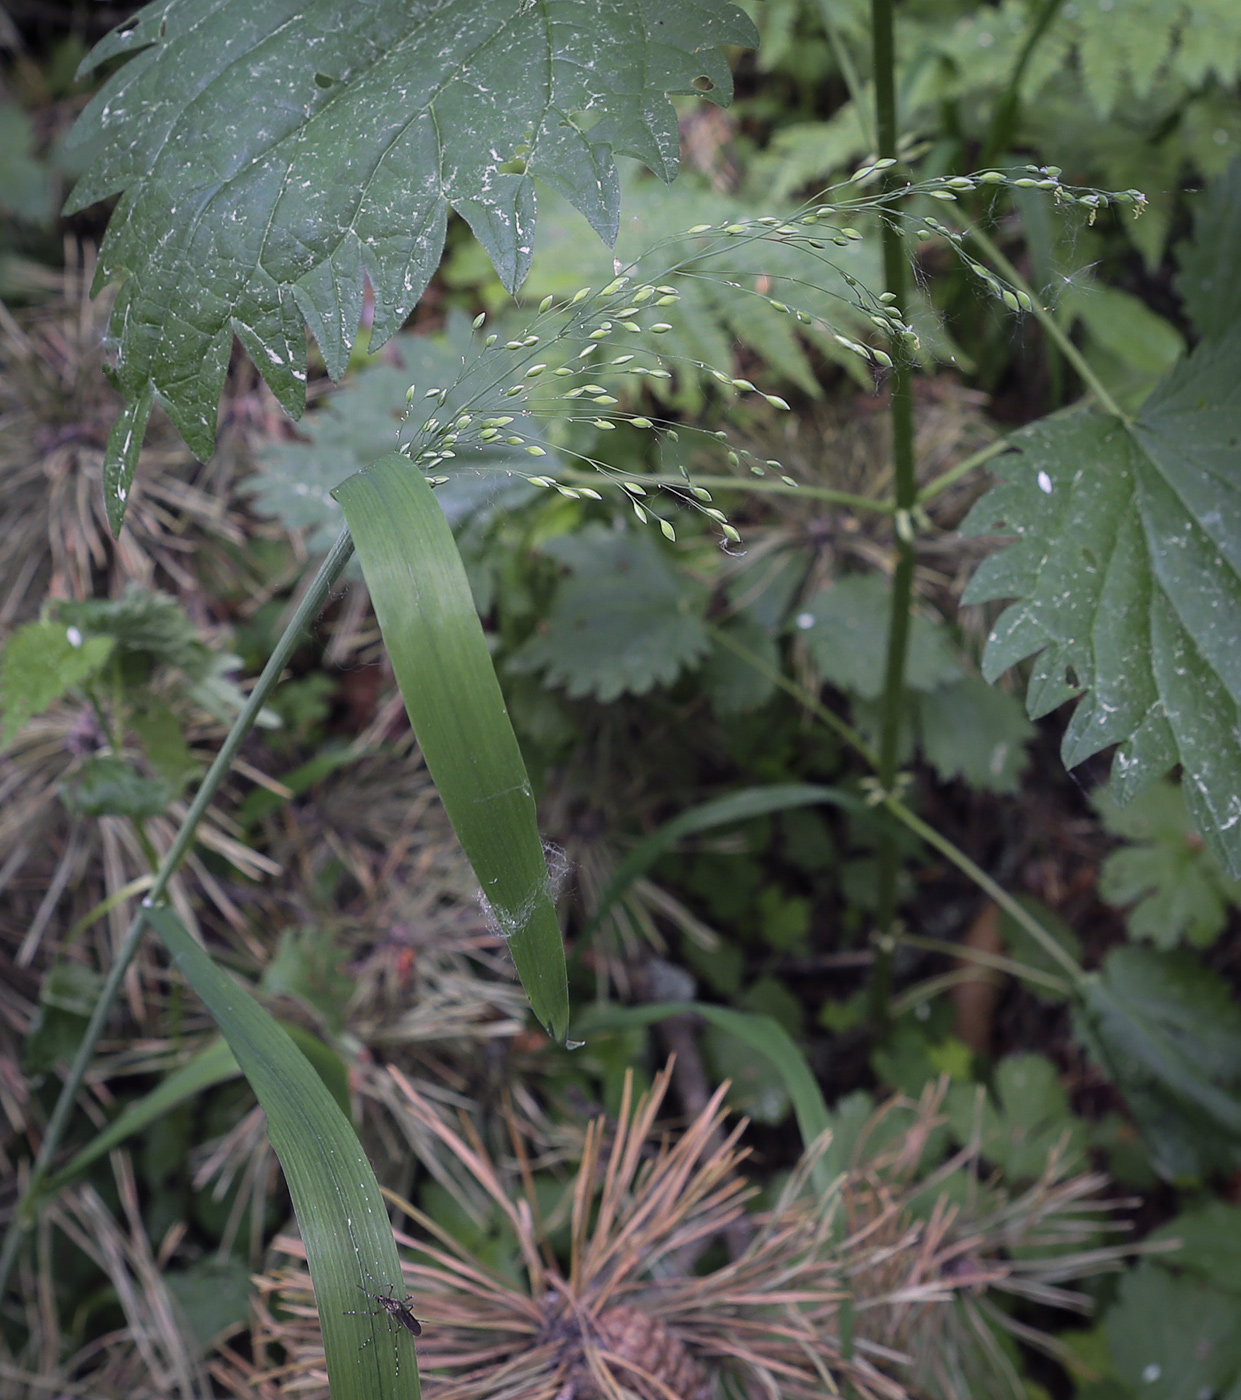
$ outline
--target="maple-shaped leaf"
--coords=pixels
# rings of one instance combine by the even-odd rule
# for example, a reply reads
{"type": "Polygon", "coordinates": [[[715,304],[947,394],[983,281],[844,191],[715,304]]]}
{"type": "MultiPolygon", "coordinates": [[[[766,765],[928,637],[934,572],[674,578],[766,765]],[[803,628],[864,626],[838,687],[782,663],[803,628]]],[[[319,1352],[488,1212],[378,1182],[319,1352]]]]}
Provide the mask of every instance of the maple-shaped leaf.
{"type": "Polygon", "coordinates": [[[1024,658],[1035,656],[1026,699],[1033,719],[1075,695],[1083,695],[1064,736],[1062,754],[1067,767],[1114,743],[1113,794],[1126,802],[1180,762],[1191,819],[1235,877],[1241,876],[1241,561],[1241,325],[1222,339],[1205,342],[1165,377],[1130,424],[1096,412],[1035,423],[1012,437],[1019,452],[998,460],[999,484],[975,505],[961,528],[969,534],[1004,532],[1019,539],[982,563],[962,599],[970,604],[1015,597],[996,623],[987,642],[982,670],[989,681],[1024,658]]]}
{"type": "Polygon", "coordinates": [[[84,111],[71,142],[91,163],[68,203],[70,212],[121,192],[100,256],[96,285],[122,280],[111,324],[116,380],[127,404],[109,443],[106,478],[113,528],[118,529],[147,418],[156,397],[193,450],[205,458],[213,449],[218,402],[235,332],[284,407],[296,417],[304,404],[306,323],[335,379],[347,364],[368,280],[374,294],[373,350],[402,326],[439,262],[450,207],[467,219],[510,291],[522,282],[533,250],[537,177],[566,196],[610,243],[620,218],[615,154],[633,155],[667,181],[677,172],[679,130],[668,93],[700,93],[721,104],[731,99],[731,76],[721,46],[754,42],[751,22],[727,0],[381,0],[363,5],[340,0],[158,0],[127,20],[90,52],[82,71],[125,58],[84,111]]]}
{"type": "Polygon", "coordinates": [[[1100,866],[1098,888],[1101,899],[1114,906],[1132,906],[1125,918],[1131,939],[1149,939],[1160,948],[1173,948],[1182,938],[1202,948],[1212,945],[1225,928],[1230,906],[1241,905],[1241,882],[1228,880],[1214,856],[1192,832],[1182,791],[1170,782],[1158,783],[1124,809],[1116,806],[1105,787],[1093,799],[1105,827],[1131,843],[1109,853],[1100,866]]]}
{"type": "Polygon", "coordinates": [[[962,1146],[977,1140],[980,1155],[1000,1169],[1009,1181],[1038,1179],[1054,1151],[1070,1161],[1085,1156],[1086,1124],[1071,1112],[1068,1097],[1054,1065],[1042,1055],[1018,1054],[1003,1058],[996,1069],[990,1096],[980,1086],[959,1081],[951,1085],[945,1100],[945,1113],[954,1137],[962,1146]]]}

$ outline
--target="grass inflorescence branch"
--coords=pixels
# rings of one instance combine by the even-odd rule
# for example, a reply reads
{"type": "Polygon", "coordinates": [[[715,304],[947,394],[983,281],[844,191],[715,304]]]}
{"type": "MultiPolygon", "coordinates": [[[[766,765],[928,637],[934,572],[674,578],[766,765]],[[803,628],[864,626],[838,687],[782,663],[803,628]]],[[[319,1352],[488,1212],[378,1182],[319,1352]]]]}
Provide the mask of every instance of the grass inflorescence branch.
{"type": "MultiPolygon", "coordinates": [[[[843,182],[786,216],[766,215],[692,226],[655,244],[597,290],[585,286],[569,297],[544,296],[527,325],[514,334],[488,333],[485,313],[473,320],[481,344],[451,384],[408,391],[404,451],[436,485],[448,480],[459,452],[468,451],[475,465],[493,449],[506,472],[572,499],[602,499],[591,479],[625,501],[640,524],[655,523],[671,541],[677,530],[657,504],[661,494],[703,514],[719,531],[725,545],[737,543],[740,534],[684,463],[681,440],[724,454],[735,477],[714,475],[709,484],[777,491],[800,489],[778,459],[762,457],[731,441],[728,433],[657,415],[642,401],[686,373],[724,395],[750,395],[777,410],[788,410],[788,401],[742,376],[658,345],[673,329],[685,282],[708,281],[753,298],[866,365],[877,381],[925,359],[924,346],[905,306],[891,286],[878,293],[840,263],[834,250],[852,248],[868,236],[856,225],[878,220],[904,250],[906,233],[918,240],[940,239],[987,292],[1015,314],[1040,313],[1023,283],[997,253],[988,267],[964,246],[971,230],[950,226],[927,212],[931,199],[946,205],[968,191],[1009,188],[1046,190],[1059,205],[1084,210],[1091,221],[1107,206],[1129,206],[1140,214],[1145,198],[1135,190],[1115,193],[1066,186],[1055,167],[1026,167],[903,183],[894,178],[896,159],[869,159],[843,182]],[[576,426],[601,435],[625,428],[653,435],[653,471],[616,467],[588,451],[548,442],[547,425],[576,426]],[[750,274],[712,269],[712,258],[740,247],[772,247],[793,248],[807,258],[801,275],[757,265],[750,274]],[[802,291],[836,298],[842,311],[838,323],[796,304],[802,291]],[[650,278],[638,272],[669,251],[677,255],[650,278]],[[528,474],[513,464],[515,450],[532,458],[528,474]],[[549,472],[546,465],[567,459],[574,466],[549,472]],[[668,470],[663,455],[675,446],[674,470],[668,470]],[[418,403],[431,411],[419,422],[418,403]]],[[[836,503],[879,510],[906,524],[909,504],[827,494],[836,503]]]]}

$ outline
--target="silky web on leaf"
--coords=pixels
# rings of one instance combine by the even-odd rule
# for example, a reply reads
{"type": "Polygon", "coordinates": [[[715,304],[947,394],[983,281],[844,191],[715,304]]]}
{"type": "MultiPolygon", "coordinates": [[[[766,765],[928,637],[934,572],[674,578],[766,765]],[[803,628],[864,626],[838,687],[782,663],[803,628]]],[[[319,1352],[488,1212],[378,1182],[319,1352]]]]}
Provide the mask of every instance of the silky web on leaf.
{"type": "Polygon", "coordinates": [[[538,906],[545,900],[554,906],[558,901],[572,871],[572,863],[566,850],[548,839],[543,839],[542,843],[546,867],[546,877],[533,888],[522,901],[508,910],[498,910],[480,889],[478,899],[485,923],[492,934],[507,942],[522,930],[533,917],[538,906]]]}

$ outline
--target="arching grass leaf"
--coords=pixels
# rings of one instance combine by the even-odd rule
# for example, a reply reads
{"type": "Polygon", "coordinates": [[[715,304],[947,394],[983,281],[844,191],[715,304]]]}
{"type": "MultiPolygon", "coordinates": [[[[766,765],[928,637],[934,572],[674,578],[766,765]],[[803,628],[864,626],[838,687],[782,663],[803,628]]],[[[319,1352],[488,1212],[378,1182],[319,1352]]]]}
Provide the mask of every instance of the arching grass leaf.
{"type": "Polygon", "coordinates": [[[280,1160],[298,1220],[315,1289],[332,1394],[340,1400],[419,1400],[416,1359],[409,1347],[403,1365],[397,1352],[381,1311],[369,1309],[362,1292],[382,1293],[401,1280],[399,1261],[383,1198],[354,1130],[321,1079],[284,1030],[240,984],[219,969],[169,908],[151,909],[147,919],[165,943],[183,975],[211,1013],[265,1111],[269,1138],[280,1160]]]}
{"type": "Polygon", "coordinates": [[[680,840],[693,834],[743,822],[767,814],[823,804],[856,811],[862,807],[860,800],[849,794],[827,786],[789,783],[744,788],[685,810],[659,827],[631,850],[617,866],[611,880],[601,894],[589,919],[578,937],[579,947],[588,942],[602,921],[635,881],[644,875],[657,860],[680,840]]]}
{"type": "Polygon", "coordinates": [[[1082,981],[1076,1019],[1079,1035],[1124,1095],[1150,1152],[1152,1166],[1169,1180],[1202,1176],[1214,1170],[1233,1170],[1241,1161],[1241,1015],[1225,982],[1186,951],[1160,952],[1143,947],[1126,947],[1110,952],[1101,971],[1082,981]]]}
{"type": "Polygon", "coordinates": [[[235,1056],[224,1039],[216,1039],[207,1044],[190,1059],[173,1071],[153,1090],[132,1103],[46,1183],[45,1191],[51,1196],[75,1179],[93,1162],[133,1134],[149,1126],[181,1104],[191,1100],[215,1085],[237,1077],[240,1072],[235,1056]]]}

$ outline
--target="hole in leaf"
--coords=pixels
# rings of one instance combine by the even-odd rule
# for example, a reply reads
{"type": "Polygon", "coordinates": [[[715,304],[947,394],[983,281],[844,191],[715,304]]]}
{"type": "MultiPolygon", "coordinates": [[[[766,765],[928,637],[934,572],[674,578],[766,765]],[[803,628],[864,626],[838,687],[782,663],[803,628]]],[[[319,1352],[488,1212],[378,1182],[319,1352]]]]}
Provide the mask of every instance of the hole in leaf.
{"type": "Polygon", "coordinates": [[[527,173],[527,165],[525,159],[516,156],[515,158],[500,165],[497,169],[502,173],[508,174],[523,175],[527,173]]]}
{"type": "Polygon", "coordinates": [[[1088,547],[1083,546],[1081,550],[1082,556],[1086,563],[1092,568],[1098,568],[1098,559],[1094,552],[1088,547]]]}
{"type": "Polygon", "coordinates": [[[1066,683],[1073,688],[1080,688],[1080,681],[1075,668],[1071,666],[1067,666],[1065,672],[1066,683]]]}
{"type": "Polygon", "coordinates": [[[317,72],[314,77],[315,84],[322,89],[328,89],[335,85],[336,80],[330,76],[321,72],[317,72]]]}
{"type": "Polygon", "coordinates": [[[567,113],[565,118],[560,124],[564,126],[570,126],[582,132],[587,132],[603,118],[600,112],[579,109],[567,113]]]}
{"type": "Polygon", "coordinates": [[[165,39],[167,35],[167,23],[166,19],[161,19],[158,30],[158,37],[161,41],[165,39]]]}
{"type": "Polygon", "coordinates": [[[120,26],[118,33],[123,37],[127,37],[135,33],[140,27],[141,21],[137,17],[120,26]]]}
{"type": "Polygon", "coordinates": [[[705,75],[700,75],[692,81],[693,88],[701,92],[709,92],[714,90],[715,84],[710,78],[705,75]]]}

